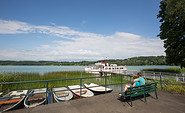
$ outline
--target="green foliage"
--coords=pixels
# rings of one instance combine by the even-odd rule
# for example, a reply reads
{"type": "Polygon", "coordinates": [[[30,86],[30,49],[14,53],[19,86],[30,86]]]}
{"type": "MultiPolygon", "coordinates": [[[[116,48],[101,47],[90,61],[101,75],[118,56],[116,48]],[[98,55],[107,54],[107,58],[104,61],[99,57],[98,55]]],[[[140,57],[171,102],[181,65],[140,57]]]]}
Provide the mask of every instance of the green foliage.
{"type": "MultiPolygon", "coordinates": [[[[166,61],[165,60],[165,56],[150,56],[144,57],[146,56],[142,56],[140,57],[136,57],[125,59],[110,59],[105,61],[109,63],[112,64],[110,63],[115,63],[119,65],[130,65],[134,66],[139,65],[167,65],[166,61]]],[[[0,65],[55,65],[72,66],[88,66],[96,63],[97,62],[102,62],[100,61],[88,61],[72,62],[64,62],[48,61],[0,61],[0,65]]]]}
{"type": "Polygon", "coordinates": [[[182,69],[182,67],[185,67],[185,29],[184,31],[185,25],[185,4],[185,0],[162,0],[160,6],[161,11],[160,9],[158,16],[157,14],[157,18],[160,18],[160,22],[162,22],[161,26],[160,27],[160,34],[158,35],[162,41],[163,39],[164,41],[164,47],[166,48],[165,53],[166,51],[166,60],[168,64],[171,64],[180,65],[182,69]]]}
{"type": "Polygon", "coordinates": [[[159,72],[163,72],[176,73],[185,73],[185,68],[182,68],[182,69],[179,67],[169,67],[165,69],[150,69],[152,68],[148,69],[144,69],[141,71],[148,71],[159,72]]]}
{"type": "Polygon", "coordinates": [[[165,56],[150,56],[144,57],[146,56],[143,56],[139,57],[134,57],[122,60],[107,60],[108,63],[115,63],[119,65],[133,65],[131,66],[140,65],[166,65],[165,58],[165,56]]]}

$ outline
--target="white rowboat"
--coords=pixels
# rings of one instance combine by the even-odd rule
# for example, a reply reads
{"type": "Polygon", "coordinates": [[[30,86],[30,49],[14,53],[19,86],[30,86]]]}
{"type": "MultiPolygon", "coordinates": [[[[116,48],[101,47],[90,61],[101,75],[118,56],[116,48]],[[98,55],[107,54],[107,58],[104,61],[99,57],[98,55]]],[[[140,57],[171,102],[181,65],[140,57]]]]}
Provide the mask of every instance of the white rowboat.
{"type": "Polygon", "coordinates": [[[29,90],[19,90],[15,91],[12,91],[7,94],[0,99],[0,112],[3,112],[19,108],[19,107],[23,107],[23,103],[28,91],[29,90]]]}
{"type": "Polygon", "coordinates": [[[68,86],[71,91],[74,95],[75,97],[80,98],[81,95],[81,98],[90,97],[94,96],[94,93],[86,88],[81,87],[81,88],[80,90],[80,85],[70,85],[72,86],[68,86]]]}
{"type": "Polygon", "coordinates": [[[53,88],[52,92],[53,90],[54,99],[56,102],[60,102],[69,100],[73,98],[73,96],[72,92],[65,87],[60,87],[58,88],[53,88]]]}
{"type": "Polygon", "coordinates": [[[100,94],[109,93],[113,91],[113,89],[109,88],[105,88],[104,86],[100,86],[96,84],[92,83],[91,82],[88,86],[88,84],[84,84],[85,87],[90,90],[94,93],[96,94],[100,94]]]}
{"type": "Polygon", "coordinates": [[[24,102],[25,107],[28,108],[34,107],[40,105],[45,104],[46,100],[46,88],[41,88],[43,89],[35,89],[31,91],[25,99],[24,102]]]}

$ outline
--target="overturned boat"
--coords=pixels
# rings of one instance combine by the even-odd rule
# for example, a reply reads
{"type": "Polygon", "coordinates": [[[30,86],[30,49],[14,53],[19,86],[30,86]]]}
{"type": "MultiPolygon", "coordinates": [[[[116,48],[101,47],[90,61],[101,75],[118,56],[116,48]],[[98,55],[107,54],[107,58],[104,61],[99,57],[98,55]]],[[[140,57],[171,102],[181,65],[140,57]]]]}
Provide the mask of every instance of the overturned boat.
{"type": "Polygon", "coordinates": [[[94,96],[94,93],[86,88],[82,87],[79,86],[81,85],[70,85],[72,86],[68,86],[71,91],[74,95],[75,97],[79,98],[83,98],[90,97],[94,96]],[[80,88],[81,88],[81,89],[80,90],[80,88]]]}
{"type": "Polygon", "coordinates": [[[19,90],[15,91],[12,91],[5,95],[6,96],[0,97],[0,112],[3,112],[16,109],[19,108],[24,107],[24,104],[23,103],[28,91],[29,90],[19,90]]]}
{"type": "Polygon", "coordinates": [[[69,100],[73,98],[73,95],[71,91],[65,87],[60,87],[58,88],[54,88],[52,89],[54,97],[54,99],[56,102],[60,102],[69,100]]]}
{"type": "Polygon", "coordinates": [[[109,93],[113,91],[113,89],[104,87],[105,86],[100,86],[96,84],[92,83],[91,82],[88,86],[88,84],[84,84],[85,87],[90,90],[95,94],[97,95],[100,94],[109,93]]]}
{"type": "Polygon", "coordinates": [[[28,108],[34,107],[40,105],[47,103],[46,102],[46,88],[43,88],[39,89],[33,89],[28,95],[25,99],[24,102],[25,107],[28,108]]]}

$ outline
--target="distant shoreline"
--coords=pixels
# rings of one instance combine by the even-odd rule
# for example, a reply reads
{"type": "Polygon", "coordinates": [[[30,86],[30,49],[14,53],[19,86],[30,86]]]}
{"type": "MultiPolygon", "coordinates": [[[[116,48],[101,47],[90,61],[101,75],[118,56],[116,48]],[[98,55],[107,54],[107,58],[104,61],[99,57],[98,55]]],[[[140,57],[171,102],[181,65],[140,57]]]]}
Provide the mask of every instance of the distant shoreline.
{"type": "MultiPolygon", "coordinates": [[[[140,57],[134,57],[126,59],[107,59],[103,61],[105,61],[109,63],[110,64],[124,65],[133,66],[142,66],[159,65],[169,65],[166,62],[165,56],[142,56],[140,57]]],[[[100,62],[103,60],[96,61],[21,61],[5,60],[0,60],[0,65],[25,65],[29,66],[30,65],[37,66],[41,65],[42,66],[89,66],[94,64],[98,62],[100,62]]]]}

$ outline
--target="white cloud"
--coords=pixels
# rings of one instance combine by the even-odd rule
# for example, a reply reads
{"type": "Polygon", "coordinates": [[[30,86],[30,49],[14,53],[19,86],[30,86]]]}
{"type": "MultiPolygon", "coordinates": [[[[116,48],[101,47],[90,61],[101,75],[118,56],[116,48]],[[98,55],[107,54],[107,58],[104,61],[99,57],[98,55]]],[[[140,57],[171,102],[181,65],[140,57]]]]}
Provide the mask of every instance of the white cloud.
{"type": "Polygon", "coordinates": [[[130,33],[120,32],[116,32],[112,35],[106,36],[99,34],[84,32],[77,31],[65,26],[40,26],[32,25],[22,22],[16,21],[12,21],[0,20],[0,34],[6,34],[29,33],[36,33],[52,35],[72,40],[70,41],[66,41],[57,39],[51,43],[53,44],[41,45],[35,50],[24,50],[20,51],[16,50],[0,50],[0,59],[4,60],[8,59],[13,60],[13,59],[26,60],[46,60],[79,59],[96,59],[94,60],[108,58],[114,59],[119,58],[126,58],[136,56],[164,55],[163,42],[159,39],[155,39],[145,38],[141,36],[130,33]]]}

